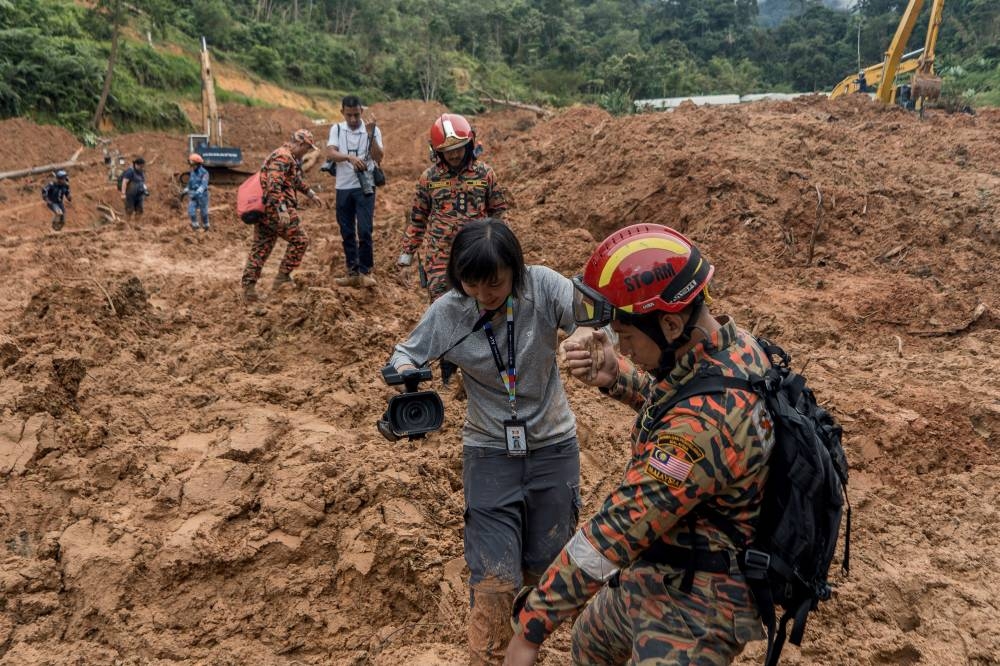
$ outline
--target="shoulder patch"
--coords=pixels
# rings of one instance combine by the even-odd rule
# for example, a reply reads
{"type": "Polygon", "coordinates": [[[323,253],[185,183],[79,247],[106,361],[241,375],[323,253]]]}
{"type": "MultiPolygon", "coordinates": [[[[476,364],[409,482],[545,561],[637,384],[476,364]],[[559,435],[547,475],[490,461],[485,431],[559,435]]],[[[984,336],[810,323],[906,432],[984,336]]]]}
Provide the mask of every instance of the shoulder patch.
{"type": "Polygon", "coordinates": [[[773,446],[775,441],[775,436],[773,423],[762,400],[755,405],[751,415],[754,427],[761,442],[765,452],[769,452],[773,446]]]}
{"type": "Polygon", "coordinates": [[[693,464],[698,462],[704,458],[704,453],[701,448],[689,439],[674,433],[661,433],[657,435],[654,445],[670,453],[679,455],[684,458],[689,462],[693,464]]]}
{"type": "Polygon", "coordinates": [[[658,434],[652,451],[645,467],[645,473],[672,488],[681,488],[693,469],[695,464],[704,458],[704,454],[699,447],[692,442],[678,435],[669,433],[658,434]]]}

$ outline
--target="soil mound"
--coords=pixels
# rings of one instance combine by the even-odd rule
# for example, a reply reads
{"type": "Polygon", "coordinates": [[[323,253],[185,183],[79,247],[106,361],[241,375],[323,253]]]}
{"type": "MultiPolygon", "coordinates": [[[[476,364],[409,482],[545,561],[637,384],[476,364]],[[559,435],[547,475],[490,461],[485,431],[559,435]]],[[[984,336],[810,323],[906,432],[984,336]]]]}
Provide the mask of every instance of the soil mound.
{"type": "MultiPolygon", "coordinates": [[[[375,231],[376,289],[337,288],[344,261],[333,210],[303,206],[300,213],[311,243],[294,288],[268,289],[280,259],[272,255],[258,287],[266,299],[250,307],[241,302],[239,281],[253,232],[232,215],[233,192],[212,188],[213,232],[193,235],[168,183],[171,172],[184,169],[185,137],[153,132],[115,137],[125,154],[146,154],[152,194],[145,217],[125,223],[95,224],[90,210],[101,201],[118,206],[97,150],[73,176],[75,202],[63,232],[51,234],[32,179],[0,184],[0,263],[7,278],[0,285],[0,532],[8,550],[0,565],[0,659],[12,665],[70,661],[110,664],[124,654],[146,663],[461,664],[468,597],[462,553],[461,401],[439,386],[448,410],[444,429],[416,442],[386,442],[373,428],[393,390],[383,385],[378,371],[427,306],[415,284],[399,284],[392,268],[416,176],[427,165],[426,132],[442,106],[397,101],[371,107],[386,137],[389,185],[378,193],[375,231]]],[[[854,518],[851,575],[837,577],[834,598],[811,620],[802,650],[786,646],[788,664],[994,664],[1000,651],[996,488],[1000,480],[1000,375],[997,283],[1000,113],[911,115],[856,96],[831,102],[821,98],[614,118],[597,108],[573,107],[543,121],[526,112],[493,111],[472,121],[515,205],[509,216],[530,260],[575,275],[598,241],[613,229],[636,222],[669,223],[693,239],[716,266],[715,309],[783,345],[845,427],[854,518]]],[[[595,510],[618,482],[633,413],[570,380],[566,386],[581,429],[584,515],[595,510]]],[[[304,121],[300,113],[242,107],[232,111],[225,141],[264,154],[304,121]]],[[[568,634],[564,628],[543,648],[543,664],[568,662],[568,634]]],[[[760,664],[765,646],[755,642],[736,663],[760,664]]],[[[314,171],[309,177],[329,200],[333,183],[314,171]]]]}
{"type": "MultiPolygon", "coordinates": [[[[301,128],[313,128],[314,122],[306,115],[291,109],[251,107],[234,103],[228,103],[221,106],[220,112],[224,120],[223,143],[241,148],[244,152],[262,159],[273,150],[289,139],[294,131],[301,128]]],[[[317,143],[321,138],[316,127],[317,143]]]]}
{"type": "Polygon", "coordinates": [[[0,119],[0,171],[10,171],[48,164],[68,161],[81,146],[71,133],[63,128],[50,125],[40,125],[25,118],[0,119]]]}

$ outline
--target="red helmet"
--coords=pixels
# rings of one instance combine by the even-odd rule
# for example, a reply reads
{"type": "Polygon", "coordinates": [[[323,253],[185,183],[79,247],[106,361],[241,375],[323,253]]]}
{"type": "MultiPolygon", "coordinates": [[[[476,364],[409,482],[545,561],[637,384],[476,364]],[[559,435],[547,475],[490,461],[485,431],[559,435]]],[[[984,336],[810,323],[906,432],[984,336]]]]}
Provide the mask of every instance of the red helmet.
{"type": "Polygon", "coordinates": [[[583,275],[574,279],[578,295],[577,319],[579,324],[606,325],[613,318],[615,309],[636,316],[656,311],[674,313],[682,311],[704,290],[714,274],[714,268],[682,234],[663,225],[638,224],[617,231],[602,242],[587,262],[583,275]]]}
{"type": "Polygon", "coordinates": [[[458,114],[445,113],[441,115],[434,123],[430,130],[430,145],[434,151],[440,152],[464,146],[475,139],[475,134],[466,118],[458,114]]]}
{"type": "Polygon", "coordinates": [[[200,164],[204,164],[204,159],[200,154],[196,153],[190,153],[188,160],[191,163],[200,164]]]}

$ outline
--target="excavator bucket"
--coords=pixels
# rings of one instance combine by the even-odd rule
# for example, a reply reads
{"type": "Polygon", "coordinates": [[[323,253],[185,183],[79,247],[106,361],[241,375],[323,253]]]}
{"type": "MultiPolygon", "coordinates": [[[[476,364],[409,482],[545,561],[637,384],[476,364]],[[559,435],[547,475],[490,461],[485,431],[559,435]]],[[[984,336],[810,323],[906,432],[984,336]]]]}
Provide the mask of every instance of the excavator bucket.
{"type": "Polygon", "coordinates": [[[911,94],[913,98],[923,98],[927,100],[935,100],[939,98],[942,90],[942,79],[937,76],[926,74],[916,73],[913,78],[911,88],[911,94]]]}

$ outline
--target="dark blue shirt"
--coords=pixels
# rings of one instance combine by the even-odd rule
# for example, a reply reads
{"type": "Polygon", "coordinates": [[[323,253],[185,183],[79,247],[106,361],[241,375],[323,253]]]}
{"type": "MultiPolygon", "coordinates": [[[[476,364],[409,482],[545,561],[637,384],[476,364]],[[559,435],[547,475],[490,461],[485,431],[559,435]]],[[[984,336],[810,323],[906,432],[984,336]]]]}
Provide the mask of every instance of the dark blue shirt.
{"type": "Polygon", "coordinates": [[[140,185],[144,184],[145,176],[144,171],[138,171],[131,167],[122,174],[122,182],[129,181],[136,185],[140,185]]]}
{"type": "Polygon", "coordinates": [[[51,181],[43,190],[43,197],[45,201],[56,204],[61,205],[64,198],[72,199],[70,192],[70,188],[68,183],[61,183],[58,181],[51,181]]]}

